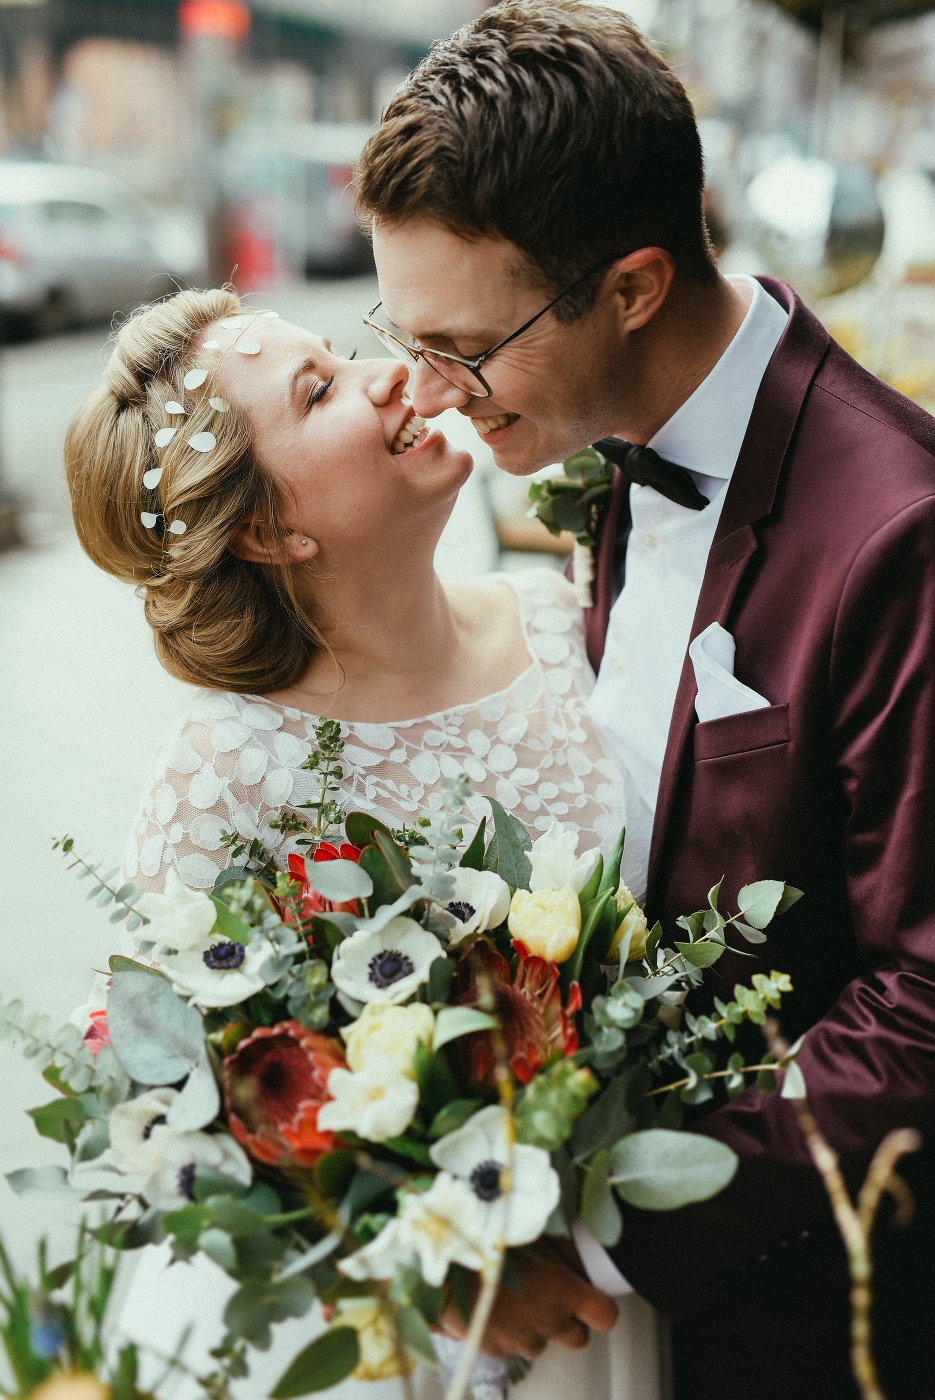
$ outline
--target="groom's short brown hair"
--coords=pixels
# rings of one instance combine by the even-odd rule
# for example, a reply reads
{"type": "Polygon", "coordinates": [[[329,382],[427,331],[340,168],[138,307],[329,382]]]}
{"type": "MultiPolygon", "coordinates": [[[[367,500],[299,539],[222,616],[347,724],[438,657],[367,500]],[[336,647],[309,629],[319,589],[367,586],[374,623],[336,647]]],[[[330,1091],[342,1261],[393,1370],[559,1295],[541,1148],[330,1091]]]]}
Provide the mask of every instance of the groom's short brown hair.
{"type": "MultiPolygon", "coordinates": [[[[703,170],[701,146],[690,101],[679,79],[626,17],[610,8],[568,0],[515,0],[496,6],[434,48],[394,96],[363,152],[356,177],[360,215],[399,223],[415,216],[430,217],[465,237],[498,234],[522,249],[544,284],[557,292],[599,261],[646,246],[661,246],[671,253],[681,274],[699,280],[715,275],[702,208],[703,170]]],[[[579,293],[560,303],[555,312],[569,321],[589,308],[598,282],[589,278],[579,293]]]]}

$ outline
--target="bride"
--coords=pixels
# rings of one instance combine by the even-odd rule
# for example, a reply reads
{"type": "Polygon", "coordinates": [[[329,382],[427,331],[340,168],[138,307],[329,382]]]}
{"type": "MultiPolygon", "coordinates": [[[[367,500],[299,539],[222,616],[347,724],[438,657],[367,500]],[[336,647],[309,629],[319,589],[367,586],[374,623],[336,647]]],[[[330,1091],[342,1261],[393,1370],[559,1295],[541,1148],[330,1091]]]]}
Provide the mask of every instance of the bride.
{"type": "MultiPolygon", "coordinates": [[[[572,587],[546,569],[444,585],[433,571],[434,548],[473,463],[416,415],[406,396],[407,369],[395,360],[350,361],[334,353],[328,342],[267,312],[246,312],[230,290],[180,293],[135,315],[120,331],[104,378],[82,407],[68,432],[66,460],[78,535],[95,564],[138,587],[162,665],[195,687],[187,712],[156,754],[124,866],[136,885],[159,890],[171,865],[190,887],[209,889],[230,858],[223,832],[258,841],[284,866],[291,847],[269,823],[278,811],[318,796],[314,775],[305,768],[319,717],[338,719],[345,742],[339,800],[402,828],[440,799],[442,778],[468,773],[477,821],[493,795],[532,830],[544,831],[556,820],[579,833],[579,850],[611,845],[623,819],[620,777],[583,710],[593,682],[572,587]]],[[[653,1400],[658,1393],[656,1315],[634,1294],[615,1305],[587,1283],[578,1257],[563,1243],[543,1246],[534,1297],[502,1289],[484,1347],[494,1355],[514,1350],[517,1335],[536,1364],[517,1392],[542,1397],[584,1392],[598,1400],[653,1400]]],[[[453,1307],[442,1321],[456,1334],[461,1318],[453,1307]]]]}

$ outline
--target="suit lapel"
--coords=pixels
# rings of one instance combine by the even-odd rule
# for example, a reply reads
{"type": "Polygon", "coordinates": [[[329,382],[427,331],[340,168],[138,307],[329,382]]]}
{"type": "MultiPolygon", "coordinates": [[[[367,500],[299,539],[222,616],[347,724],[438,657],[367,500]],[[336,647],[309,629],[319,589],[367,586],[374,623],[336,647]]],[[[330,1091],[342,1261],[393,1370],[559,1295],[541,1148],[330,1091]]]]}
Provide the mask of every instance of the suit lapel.
{"type": "MultiPolygon", "coordinates": [[[[753,524],[771,513],[781,472],[806,395],[831,340],[826,331],[785,284],[766,277],[759,279],[774,298],[792,314],[761,383],[730,484],[709,556],[691,632],[692,639],[714,621],[726,627],[732,604],[742,577],[758,547],[753,524]]],[[[650,856],[647,900],[655,909],[659,883],[664,874],[663,856],[688,738],[693,725],[696,687],[691,663],[686,653],[671,721],[656,807],[650,856]]]]}

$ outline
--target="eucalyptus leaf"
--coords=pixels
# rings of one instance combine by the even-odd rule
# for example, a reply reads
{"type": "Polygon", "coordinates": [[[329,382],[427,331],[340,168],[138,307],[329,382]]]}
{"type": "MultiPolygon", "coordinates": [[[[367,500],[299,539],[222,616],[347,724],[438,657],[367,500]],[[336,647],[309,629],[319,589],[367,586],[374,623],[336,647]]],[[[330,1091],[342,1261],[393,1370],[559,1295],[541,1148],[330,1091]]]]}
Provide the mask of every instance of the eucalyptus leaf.
{"type": "Polygon", "coordinates": [[[676,942],[675,946],[688,963],[696,967],[705,968],[714,964],[726,950],[723,944],[711,941],[711,942],[688,943],[676,942]]]}
{"type": "Polygon", "coordinates": [[[588,1107],[575,1124],[569,1145],[576,1161],[582,1161],[597,1150],[609,1147],[636,1125],[637,1120],[628,1108],[627,1099],[635,1067],[630,1067],[612,1079],[609,1085],[588,1107]]]}
{"type": "Polygon", "coordinates": [[[775,912],[776,916],[783,914],[803,897],[803,891],[800,890],[793,886],[786,884],[775,912]]]}
{"type": "Polygon", "coordinates": [[[611,1181],[618,1193],[629,1204],[645,1210],[673,1210],[694,1202],[708,1199],[723,1189],[732,1179],[739,1161],[731,1149],[717,1140],[698,1133],[657,1128],[639,1131],[624,1138],[611,1149],[611,1181]]]}
{"type": "Polygon", "coordinates": [[[329,1329],[298,1354],[271,1391],[271,1400],[286,1400],[318,1391],[330,1389],[350,1374],[360,1361],[360,1347],[356,1330],[350,1327],[335,1327],[329,1329]]]}
{"type": "Polygon", "coordinates": [[[373,882],[370,877],[356,862],[342,859],[323,861],[306,861],[306,877],[311,888],[325,899],[338,903],[369,896],[373,893],[373,882]]]}
{"type": "Polygon", "coordinates": [[[220,1110],[220,1098],[218,1088],[207,1055],[203,1054],[190,1074],[181,1092],[166,1111],[167,1126],[177,1132],[186,1133],[201,1129],[214,1120],[220,1110]]]}
{"type": "Polygon", "coordinates": [[[733,925],[742,935],[747,942],[753,944],[759,944],[767,941],[767,936],[759,930],[738,919],[734,919],[733,925]]]}
{"type": "Polygon", "coordinates": [[[607,1150],[600,1150],[587,1167],[581,1195],[581,1216],[590,1233],[605,1247],[611,1247],[619,1241],[622,1225],[621,1215],[610,1188],[611,1156],[607,1150]]]}
{"type": "Polygon", "coordinates": [[[348,931],[360,930],[374,933],[379,932],[397,915],[405,912],[420,899],[425,897],[426,892],[420,884],[414,882],[391,904],[381,906],[371,918],[355,918],[351,915],[329,914],[328,918],[336,923],[340,917],[343,920],[353,920],[353,926],[348,931]]]}
{"type": "Polygon", "coordinates": [[[237,1253],[231,1236],[225,1231],[217,1227],[210,1227],[201,1233],[198,1242],[200,1249],[226,1272],[231,1273],[237,1268],[237,1253]]]}
{"type": "Polygon", "coordinates": [[[437,1369],[437,1360],[430,1330],[421,1312],[415,1307],[402,1307],[397,1310],[396,1322],[400,1337],[407,1350],[420,1362],[431,1369],[437,1369]]]}
{"type": "Polygon", "coordinates": [[[781,1093],[781,1097],[787,1099],[805,1099],[807,1095],[807,1088],[803,1073],[797,1062],[793,1060],[785,1066],[785,1075],[781,1093]]]}
{"type": "Polygon", "coordinates": [[[108,999],[108,1025],[113,1049],[122,1067],[130,1077],[140,1084],[151,1085],[173,1084],[190,1072],[203,1056],[204,1030],[199,1012],[180,998],[166,979],[153,977],[144,970],[115,970],[108,999]]]}
{"type": "Polygon", "coordinates": [[[432,1041],[435,1051],[451,1041],[464,1035],[486,1030],[496,1029],[498,1023],[494,1017],[473,1007],[456,1006],[443,1008],[437,1013],[432,1041]]]}
{"type": "Polygon", "coordinates": [[[224,901],[215,895],[210,895],[216,911],[216,919],[213,931],[221,933],[228,941],[248,945],[250,940],[251,930],[229,907],[224,901]]]}
{"type": "Polygon", "coordinates": [[[758,929],[765,928],[775,915],[785,890],[784,882],[773,880],[763,880],[742,887],[738,894],[738,906],[746,921],[758,929]]]}
{"type": "Polygon", "coordinates": [[[58,1206],[82,1200],[86,1194],[70,1186],[65,1168],[55,1165],[36,1168],[25,1168],[6,1174],[6,1179],[14,1193],[26,1202],[43,1206],[58,1206]]]}
{"type": "Polygon", "coordinates": [[[483,816],[474,836],[459,862],[460,867],[482,870],[485,850],[485,837],[487,818],[483,816]]]}

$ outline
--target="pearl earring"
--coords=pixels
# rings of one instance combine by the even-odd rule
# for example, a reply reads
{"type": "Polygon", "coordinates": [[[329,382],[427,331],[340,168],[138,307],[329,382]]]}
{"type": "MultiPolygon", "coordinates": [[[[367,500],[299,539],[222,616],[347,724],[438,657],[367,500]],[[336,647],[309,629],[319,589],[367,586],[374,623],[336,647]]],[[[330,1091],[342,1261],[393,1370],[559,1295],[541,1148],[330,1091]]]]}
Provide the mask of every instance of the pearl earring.
{"type": "Polygon", "coordinates": [[[308,544],[306,543],[308,543],[307,539],[302,539],[301,543],[303,546],[308,544]]]}

